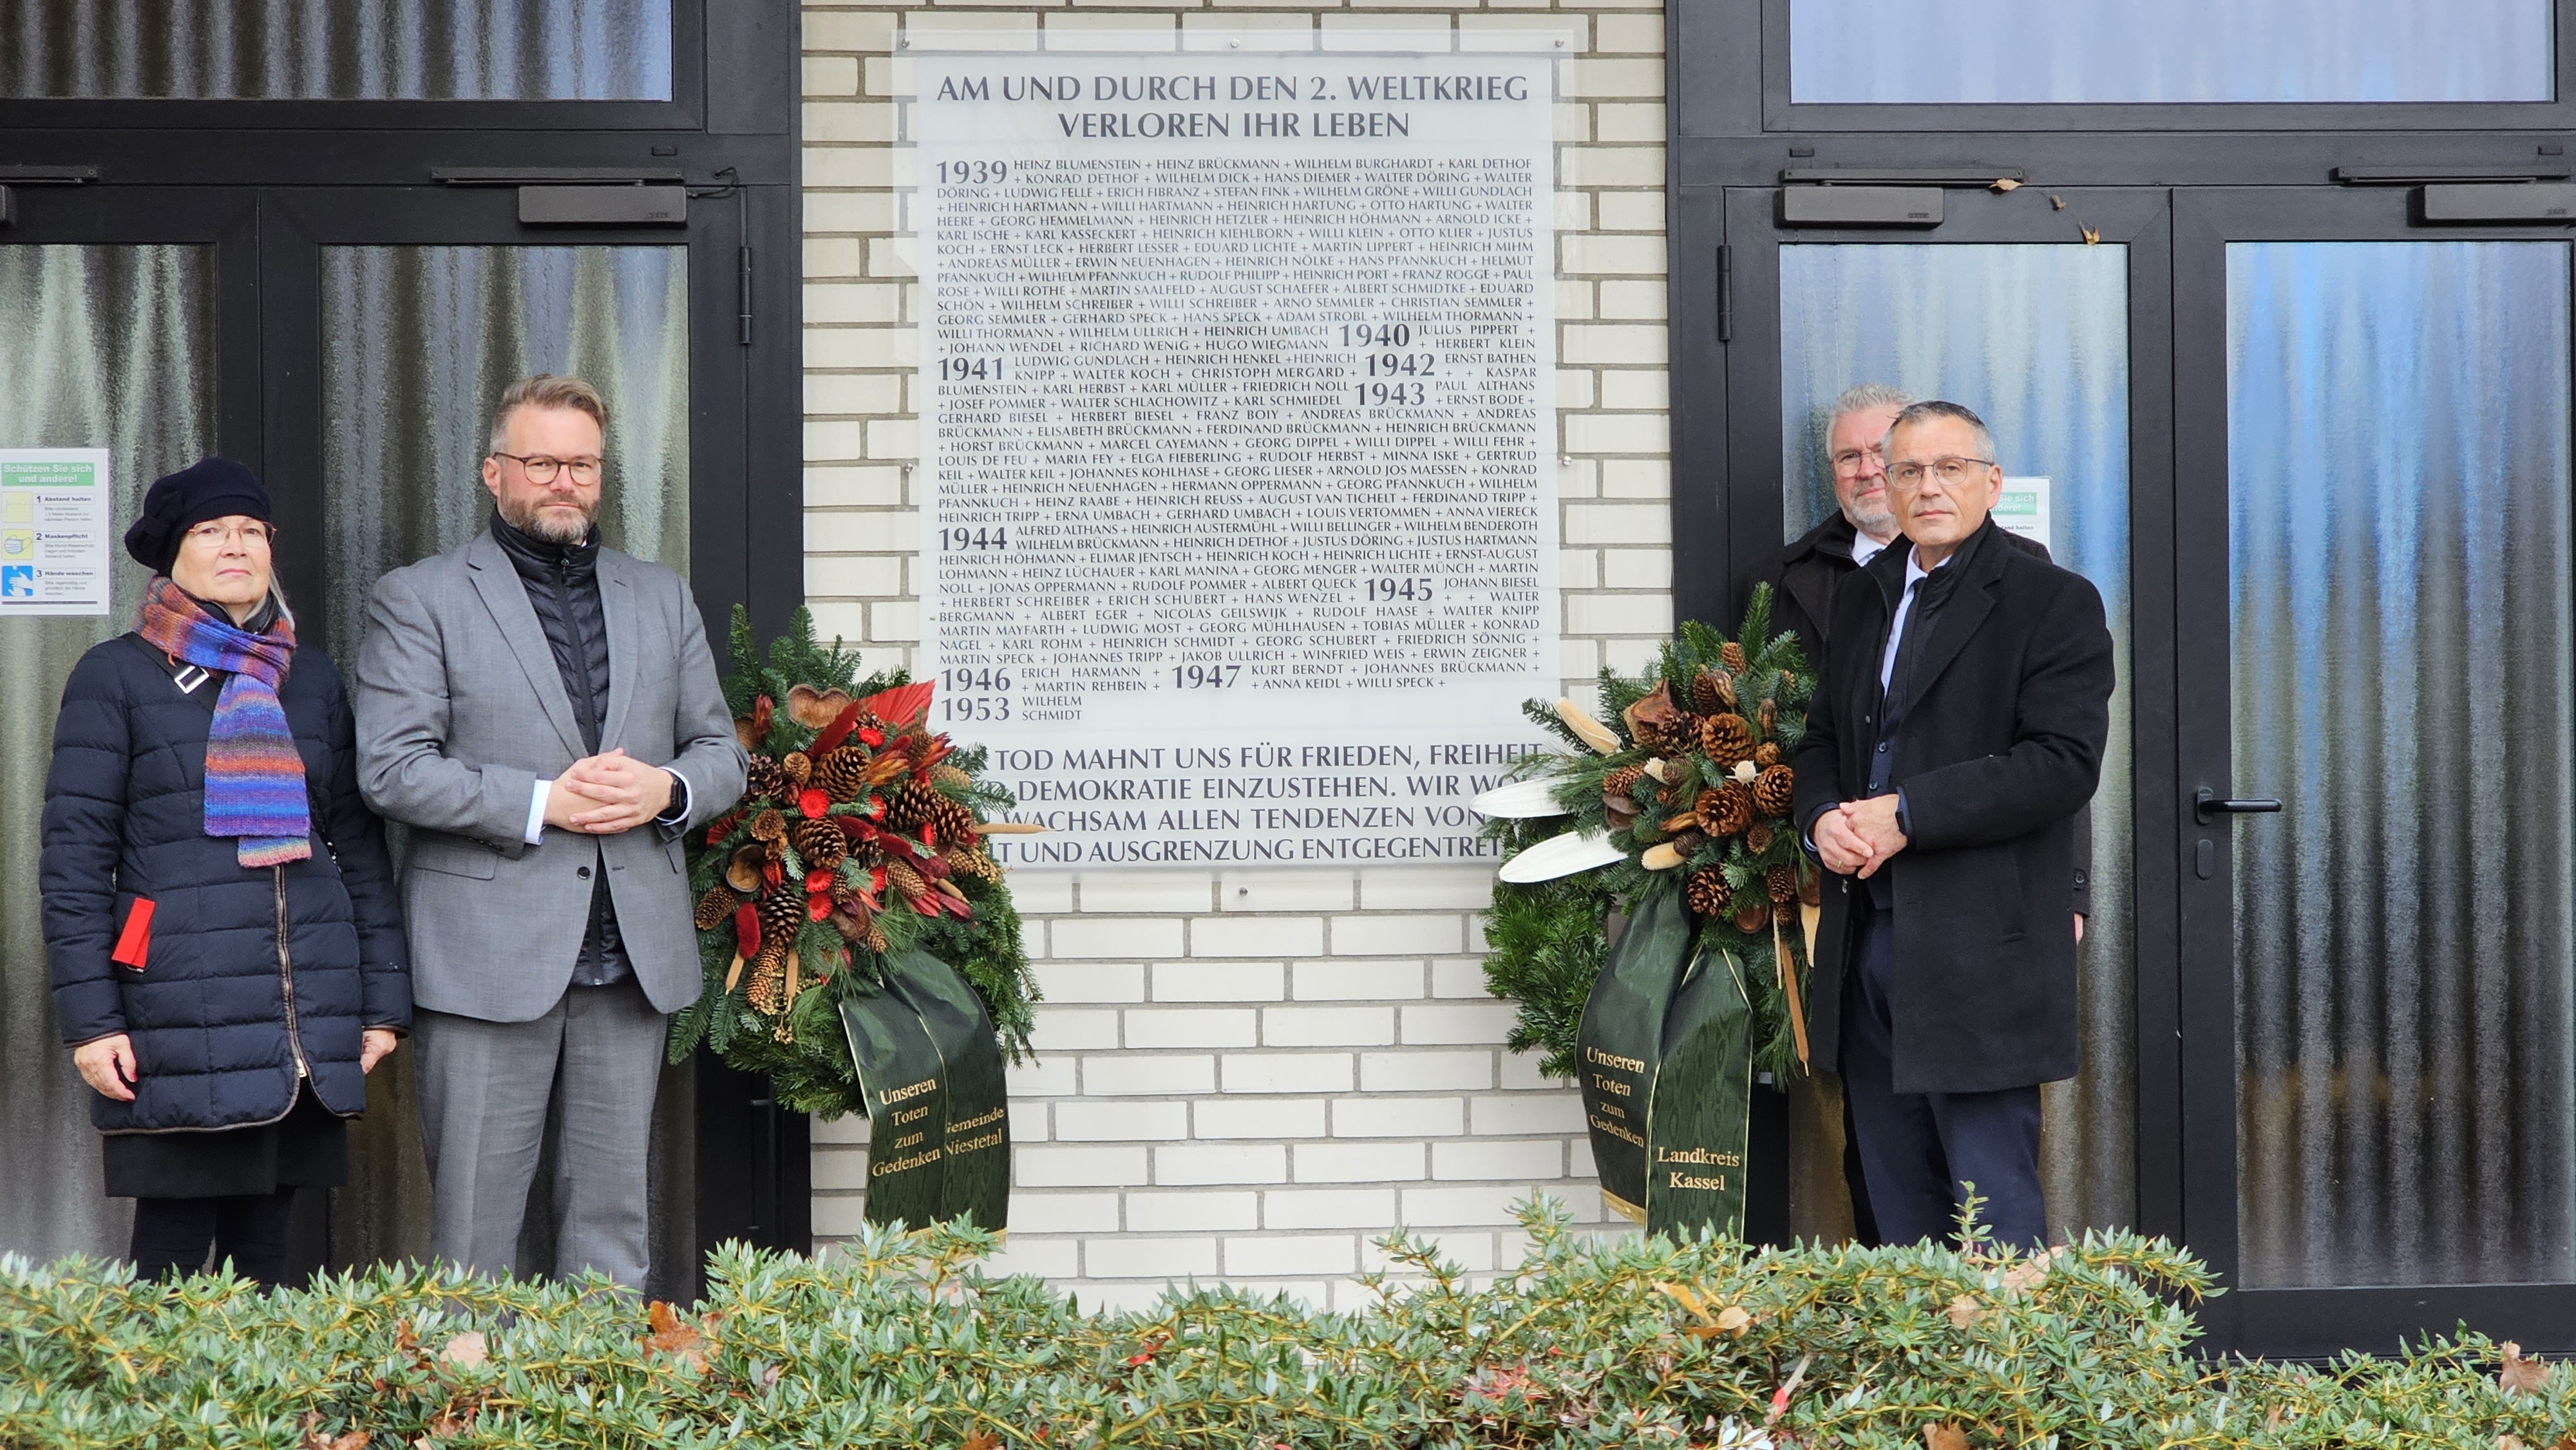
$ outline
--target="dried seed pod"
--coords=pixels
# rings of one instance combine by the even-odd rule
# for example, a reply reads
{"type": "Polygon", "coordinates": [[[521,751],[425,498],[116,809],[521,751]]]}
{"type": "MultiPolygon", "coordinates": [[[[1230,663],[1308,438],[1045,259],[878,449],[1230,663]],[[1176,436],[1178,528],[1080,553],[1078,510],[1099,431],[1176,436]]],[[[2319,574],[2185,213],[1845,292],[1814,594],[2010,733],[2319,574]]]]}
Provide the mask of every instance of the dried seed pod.
{"type": "Polygon", "coordinates": [[[1778,716],[1776,699],[1766,698],[1760,702],[1757,711],[1757,720],[1762,733],[1766,735],[1776,733],[1778,716]]]}
{"type": "Polygon", "coordinates": [[[1678,740],[1689,719],[1672,699],[1670,680],[1659,681],[1654,690],[1634,702],[1621,713],[1633,739],[1650,748],[1660,748],[1669,740],[1678,740]]]}
{"type": "Polygon", "coordinates": [[[1734,923],[1739,930],[1748,933],[1759,931],[1771,914],[1768,904],[1757,901],[1739,912],[1734,918],[1734,923]]]}
{"type": "Polygon", "coordinates": [[[812,760],[802,750],[786,754],[779,762],[782,775],[798,789],[802,789],[808,781],[812,767],[812,760]]]}
{"type": "Polygon", "coordinates": [[[694,927],[700,931],[713,930],[733,915],[743,897],[726,885],[720,885],[708,891],[697,903],[693,916],[694,927]]]}
{"type": "Polygon", "coordinates": [[[791,719],[807,729],[819,731],[829,726],[850,703],[848,695],[838,688],[820,692],[808,684],[799,683],[789,689],[784,705],[791,719]]]}
{"type": "Polygon", "coordinates": [[[760,844],[747,844],[737,850],[728,865],[726,873],[726,884],[742,896],[756,895],[762,887],[761,867],[768,855],[760,844]]]}
{"type": "Polygon", "coordinates": [[[775,809],[764,809],[753,817],[749,829],[754,839],[764,842],[775,842],[783,839],[786,827],[786,820],[783,814],[775,809]]]}

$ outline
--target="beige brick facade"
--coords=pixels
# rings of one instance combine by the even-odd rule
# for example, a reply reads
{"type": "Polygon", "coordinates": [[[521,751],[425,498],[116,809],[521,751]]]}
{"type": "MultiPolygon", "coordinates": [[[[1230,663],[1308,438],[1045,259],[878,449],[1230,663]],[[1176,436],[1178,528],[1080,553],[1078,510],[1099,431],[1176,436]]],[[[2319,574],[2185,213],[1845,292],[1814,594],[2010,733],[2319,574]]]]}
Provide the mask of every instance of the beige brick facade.
{"type": "MultiPolygon", "coordinates": [[[[1377,1262],[1370,1240],[1401,1224],[1434,1236],[1469,1270],[1488,1271],[1516,1257],[1510,1205],[1543,1190],[1602,1220],[1574,1093],[1501,1046],[1513,1012],[1483,992],[1478,917],[1491,886],[1485,867],[1013,874],[1044,993],[1036,1061],[1013,1072],[1014,1230],[1001,1265],[1079,1288],[1085,1302],[1135,1303],[1185,1276],[1285,1288],[1322,1305],[1350,1303],[1350,1276],[1377,1262]]],[[[804,10],[804,277],[806,591],[821,629],[861,644],[872,665],[909,664],[919,637],[917,435],[913,378],[920,307],[900,194],[901,60],[906,49],[1502,50],[1561,56],[1556,113],[1563,675],[1580,697],[1602,663],[1636,670],[1671,627],[1664,141],[1664,20],[1658,0],[1278,5],[1264,1],[807,5],[804,10]]],[[[848,1234],[860,1220],[864,1124],[816,1125],[814,1221],[818,1242],[848,1234]]]]}

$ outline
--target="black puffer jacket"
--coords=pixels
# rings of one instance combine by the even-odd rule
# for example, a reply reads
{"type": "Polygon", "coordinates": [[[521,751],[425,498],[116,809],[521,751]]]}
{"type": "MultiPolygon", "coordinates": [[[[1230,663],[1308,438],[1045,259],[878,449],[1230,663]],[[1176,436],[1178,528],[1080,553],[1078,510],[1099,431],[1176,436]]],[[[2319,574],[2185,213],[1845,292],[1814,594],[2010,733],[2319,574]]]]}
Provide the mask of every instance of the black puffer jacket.
{"type": "Polygon", "coordinates": [[[92,1120],[104,1132],[188,1131],[240,1126],[282,1119],[296,1100],[299,1057],[323,1106],[345,1117],[362,1112],[361,1031],[371,1026],[407,1031],[412,1013],[398,902],[380,824],[358,795],[353,721],[337,669],[318,646],[301,644],[279,695],[306,769],[315,827],[312,858],[270,870],[241,867],[235,840],[203,833],[205,755],[220,675],[183,694],[163,653],[129,633],[90,649],[66,684],[46,789],[40,887],[59,1031],[67,1045],[129,1033],[139,1075],[133,1103],[92,1095],[92,1120]],[[111,961],[137,898],[153,901],[146,964],[138,971],[111,961]]]}

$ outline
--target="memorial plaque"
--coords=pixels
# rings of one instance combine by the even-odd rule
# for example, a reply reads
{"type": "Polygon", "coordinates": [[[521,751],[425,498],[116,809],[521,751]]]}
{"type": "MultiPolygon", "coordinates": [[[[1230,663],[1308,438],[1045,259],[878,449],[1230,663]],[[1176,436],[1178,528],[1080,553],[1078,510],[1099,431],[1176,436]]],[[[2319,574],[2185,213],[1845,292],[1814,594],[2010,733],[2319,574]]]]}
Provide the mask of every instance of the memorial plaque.
{"type": "Polygon", "coordinates": [[[993,748],[994,773],[1053,834],[993,841],[1008,863],[1081,865],[1453,861],[1490,854],[1466,801],[1542,741],[1518,706],[1558,691],[1550,62],[1507,56],[1043,55],[919,57],[914,110],[922,327],[924,673],[940,684],[937,727],[993,748]]]}

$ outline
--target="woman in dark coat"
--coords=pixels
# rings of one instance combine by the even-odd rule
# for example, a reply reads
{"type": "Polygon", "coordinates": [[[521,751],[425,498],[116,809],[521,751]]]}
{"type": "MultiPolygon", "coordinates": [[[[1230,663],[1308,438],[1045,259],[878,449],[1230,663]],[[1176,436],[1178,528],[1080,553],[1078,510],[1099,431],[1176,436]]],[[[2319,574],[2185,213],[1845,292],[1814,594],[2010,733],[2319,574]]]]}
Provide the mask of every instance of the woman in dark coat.
{"type": "Polygon", "coordinates": [[[293,1191],[345,1182],[346,1120],[364,1111],[364,1077],[410,1027],[410,1001],[397,899],[380,825],[357,792],[353,723],[339,675],[320,648],[299,642],[271,573],[270,500],[244,465],[212,458],[155,482],[125,545],[153,574],[135,631],[91,648],[71,673],[58,717],[43,820],[42,911],[60,1030],[93,1097],[109,1195],[137,1198],[132,1255],[141,1277],[185,1274],[214,1258],[267,1285],[282,1278],[293,1191]]]}

